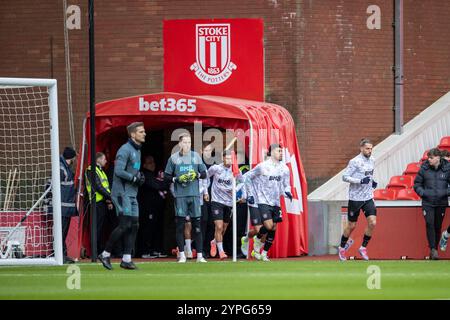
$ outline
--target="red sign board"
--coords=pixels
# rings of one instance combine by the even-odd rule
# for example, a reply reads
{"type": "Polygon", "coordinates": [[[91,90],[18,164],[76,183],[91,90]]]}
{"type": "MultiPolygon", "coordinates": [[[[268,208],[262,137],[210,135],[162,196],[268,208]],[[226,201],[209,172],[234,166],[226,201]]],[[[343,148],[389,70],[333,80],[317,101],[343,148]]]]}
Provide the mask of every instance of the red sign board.
{"type": "Polygon", "coordinates": [[[213,19],[211,20],[164,20],[164,91],[196,95],[212,95],[233,97],[260,101],[264,101],[264,67],[263,36],[263,19],[213,19]]]}
{"type": "MultiPolygon", "coordinates": [[[[16,240],[23,246],[24,254],[29,257],[48,257],[53,251],[53,223],[50,215],[44,212],[32,212],[16,231],[10,236],[10,240],[16,240]]],[[[8,212],[5,211],[0,214],[0,240],[3,240],[15,227],[22,219],[25,215],[27,213],[22,211],[8,212]]]]}

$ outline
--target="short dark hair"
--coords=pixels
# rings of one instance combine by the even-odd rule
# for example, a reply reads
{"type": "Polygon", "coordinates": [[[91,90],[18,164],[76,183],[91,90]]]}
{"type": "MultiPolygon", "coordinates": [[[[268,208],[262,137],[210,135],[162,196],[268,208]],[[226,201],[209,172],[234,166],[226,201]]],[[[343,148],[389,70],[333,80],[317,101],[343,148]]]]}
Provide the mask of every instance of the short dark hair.
{"type": "Polygon", "coordinates": [[[450,152],[446,149],[442,149],[444,150],[441,150],[441,157],[448,157],[450,156],[450,152]]]}
{"type": "Polygon", "coordinates": [[[362,147],[366,144],[371,144],[373,145],[370,139],[366,138],[364,138],[360,140],[360,147],[362,147]]]}
{"type": "Polygon", "coordinates": [[[208,146],[212,144],[212,142],[210,141],[203,141],[202,144],[202,151],[204,149],[208,146]]]}
{"type": "Polygon", "coordinates": [[[223,154],[223,157],[230,155],[232,155],[232,150],[230,149],[226,149],[228,150],[224,150],[222,154],[223,154]]]}
{"type": "Polygon", "coordinates": [[[136,132],[138,127],[144,127],[144,123],[142,122],[134,122],[132,123],[127,126],[127,131],[129,136],[131,136],[132,133],[136,132]]]}
{"type": "Polygon", "coordinates": [[[179,137],[179,142],[181,142],[183,138],[188,137],[190,138],[191,137],[190,133],[185,132],[185,133],[180,134],[179,137]]]}
{"type": "Polygon", "coordinates": [[[97,152],[95,156],[96,161],[100,158],[106,155],[102,152],[97,152]]]}
{"type": "Polygon", "coordinates": [[[274,143],[270,145],[267,153],[267,156],[271,156],[272,149],[273,150],[278,148],[282,148],[282,146],[281,145],[277,143],[274,143]]]}
{"type": "Polygon", "coordinates": [[[441,154],[441,150],[440,150],[437,148],[433,148],[429,150],[427,154],[428,157],[432,157],[439,156],[440,158],[441,154]]]}

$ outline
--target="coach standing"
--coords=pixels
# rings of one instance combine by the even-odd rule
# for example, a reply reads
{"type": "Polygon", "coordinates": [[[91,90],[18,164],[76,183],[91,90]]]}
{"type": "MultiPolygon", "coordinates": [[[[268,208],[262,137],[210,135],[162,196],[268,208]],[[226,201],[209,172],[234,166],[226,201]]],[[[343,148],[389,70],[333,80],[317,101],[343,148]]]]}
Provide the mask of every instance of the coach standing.
{"type": "Polygon", "coordinates": [[[450,183],[450,164],[441,157],[440,149],[434,148],[427,153],[429,159],[423,163],[414,181],[414,189],[418,195],[422,198],[422,208],[426,223],[426,230],[429,247],[431,251],[430,258],[434,260],[439,260],[437,248],[439,242],[441,229],[446,209],[448,205],[448,197],[450,194],[450,189],[448,186],[450,183]]]}
{"type": "Polygon", "coordinates": [[[131,254],[134,246],[139,224],[139,212],[137,199],[138,187],[142,185],[145,181],[145,177],[139,170],[141,166],[141,147],[145,140],[146,134],[143,122],[133,122],[127,128],[129,137],[128,142],[121,146],[116,155],[112,192],[111,197],[119,219],[119,224],[112,232],[104,250],[98,257],[106,269],[111,270],[112,266],[110,260],[111,251],[118,240],[124,237],[125,244],[122,261],[120,267],[126,269],[137,269],[131,259],[131,254]]]}

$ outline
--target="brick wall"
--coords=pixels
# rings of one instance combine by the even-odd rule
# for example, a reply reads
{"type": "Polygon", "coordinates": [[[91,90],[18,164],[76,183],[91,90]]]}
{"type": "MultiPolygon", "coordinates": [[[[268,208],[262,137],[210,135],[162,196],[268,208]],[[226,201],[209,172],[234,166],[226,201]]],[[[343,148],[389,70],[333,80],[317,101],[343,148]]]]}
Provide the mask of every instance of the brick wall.
{"type": "MultiPolygon", "coordinates": [[[[393,77],[394,53],[393,0],[363,1],[359,0],[283,1],[279,0],[223,1],[214,0],[144,1],[111,0],[107,1],[96,1],[96,40],[96,100],[100,101],[138,94],[162,91],[163,84],[162,19],[201,18],[264,18],[265,70],[265,86],[266,100],[287,107],[296,122],[301,153],[311,191],[343,168],[349,159],[358,152],[357,143],[365,135],[378,143],[393,131],[394,121],[393,104],[394,98],[393,77]],[[369,30],[366,25],[368,5],[377,4],[381,10],[381,30],[369,30]]],[[[59,87],[61,146],[70,144],[67,106],[62,1],[41,0],[38,5],[30,5],[30,1],[17,0],[3,3],[0,9],[0,75],[19,77],[56,77],[59,87]]],[[[450,89],[450,42],[445,39],[450,30],[450,2],[409,0],[404,2],[405,38],[405,123],[450,89]]],[[[69,30],[73,107],[76,145],[80,143],[83,118],[89,106],[87,1],[68,0],[68,5],[79,5],[82,12],[81,30],[69,30]]]]}

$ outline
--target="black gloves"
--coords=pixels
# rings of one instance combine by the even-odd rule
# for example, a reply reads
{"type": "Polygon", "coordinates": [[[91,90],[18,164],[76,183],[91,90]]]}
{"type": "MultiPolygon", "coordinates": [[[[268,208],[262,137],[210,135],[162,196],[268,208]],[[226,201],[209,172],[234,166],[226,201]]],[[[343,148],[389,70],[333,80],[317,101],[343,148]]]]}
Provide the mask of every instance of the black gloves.
{"type": "Polygon", "coordinates": [[[371,177],[367,176],[362,179],[360,181],[361,184],[368,184],[370,182],[370,178],[371,177]]]}
{"type": "Polygon", "coordinates": [[[248,204],[254,205],[253,204],[255,203],[254,198],[253,196],[249,196],[247,199],[248,204]]]}
{"type": "Polygon", "coordinates": [[[138,186],[142,186],[145,182],[145,177],[143,173],[139,171],[134,175],[136,176],[133,176],[132,183],[138,185],[138,186]]]}
{"type": "Polygon", "coordinates": [[[377,188],[378,183],[373,180],[372,183],[372,188],[375,189],[377,188]]]}

